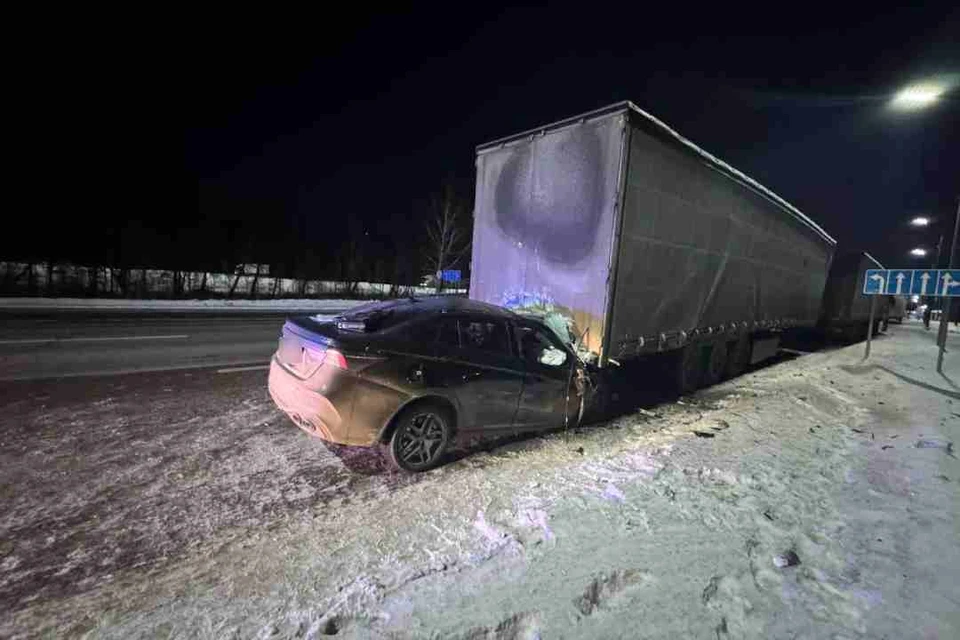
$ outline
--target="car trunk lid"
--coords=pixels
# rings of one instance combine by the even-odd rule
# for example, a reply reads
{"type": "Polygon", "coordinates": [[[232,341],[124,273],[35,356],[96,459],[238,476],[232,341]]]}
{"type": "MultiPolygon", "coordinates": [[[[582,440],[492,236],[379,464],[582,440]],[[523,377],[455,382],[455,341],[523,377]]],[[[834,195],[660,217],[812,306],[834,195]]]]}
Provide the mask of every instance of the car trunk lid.
{"type": "Polygon", "coordinates": [[[361,332],[353,331],[349,327],[339,328],[344,319],[313,316],[290,317],[284,325],[277,352],[277,358],[284,367],[299,377],[305,379],[315,374],[324,363],[331,364],[341,369],[360,370],[370,363],[371,358],[366,354],[370,336],[361,332]]]}

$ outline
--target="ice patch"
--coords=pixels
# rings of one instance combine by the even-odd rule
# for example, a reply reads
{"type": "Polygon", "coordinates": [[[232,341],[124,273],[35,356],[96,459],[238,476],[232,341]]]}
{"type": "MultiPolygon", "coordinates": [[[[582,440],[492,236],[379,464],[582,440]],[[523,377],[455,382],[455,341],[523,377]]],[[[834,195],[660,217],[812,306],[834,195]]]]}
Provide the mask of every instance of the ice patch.
{"type": "Polygon", "coordinates": [[[608,483],[602,493],[602,496],[606,499],[614,502],[623,503],[625,500],[625,496],[613,483],[608,483]]]}
{"type": "Polygon", "coordinates": [[[527,509],[520,512],[518,519],[521,526],[533,528],[540,528],[543,533],[545,540],[550,541],[554,539],[554,534],[547,523],[548,515],[546,512],[540,509],[527,509]]]}
{"type": "Polygon", "coordinates": [[[869,609],[882,604],[883,600],[882,593],[878,590],[853,590],[852,592],[854,596],[863,602],[869,609]]]}
{"type": "Polygon", "coordinates": [[[477,512],[477,517],[474,523],[474,528],[486,539],[492,543],[501,543],[507,534],[490,525],[486,520],[484,512],[481,510],[477,512]]]}

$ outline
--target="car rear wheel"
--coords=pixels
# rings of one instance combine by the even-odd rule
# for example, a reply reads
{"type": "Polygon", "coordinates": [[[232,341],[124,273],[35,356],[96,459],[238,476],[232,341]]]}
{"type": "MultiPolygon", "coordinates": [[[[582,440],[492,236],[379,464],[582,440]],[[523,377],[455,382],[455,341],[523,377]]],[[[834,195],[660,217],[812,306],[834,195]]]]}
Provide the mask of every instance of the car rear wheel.
{"type": "Polygon", "coordinates": [[[413,472],[425,471],[436,466],[447,448],[452,436],[452,422],[447,410],[438,404],[431,402],[421,402],[405,410],[398,420],[397,426],[391,438],[388,448],[390,460],[396,467],[413,472]]]}

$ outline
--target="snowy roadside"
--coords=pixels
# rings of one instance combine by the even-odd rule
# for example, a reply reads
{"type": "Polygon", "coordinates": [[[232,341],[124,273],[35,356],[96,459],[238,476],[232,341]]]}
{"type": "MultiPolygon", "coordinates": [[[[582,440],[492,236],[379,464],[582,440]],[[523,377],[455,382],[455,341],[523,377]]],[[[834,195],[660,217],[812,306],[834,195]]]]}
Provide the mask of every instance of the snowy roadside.
{"type": "MultiPolygon", "coordinates": [[[[176,502],[206,496],[205,483],[220,482],[237,496],[217,495],[200,508],[177,502],[182,527],[193,526],[183,513],[209,522],[234,509],[229,529],[206,528],[180,557],[151,568],[112,566],[79,550],[70,556],[91,586],[60,597],[21,600],[0,627],[0,635],[83,633],[109,637],[312,637],[335,634],[339,637],[582,638],[960,637],[960,490],[960,467],[950,443],[960,443],[960,337],[951,336],[945,379],[933,372],[936,349],[923,329],[905,325],[876,340],[869,364],[861,364],[862,345],[803,357],[752,373],[684,400],[620,418],[607,425],[536,438],[469,456],[422,476],[370,476],[359,496],[309,484],[314,445],[259,426],[272,415],[268,404],[251,400],[239,413],[199,415],[164,442],[195,466],[197,451],[177,452],[176,441],[202,431],[191,443],[217,452],[208,476],[177,479],[167,458],[137,458],[150,472],[150,482],[130,492],[147,491],[152,500],[187,481],[176,502]],[[212,449],[222,429],[246,446],[212,449]],[[293,504],[278,517],[264,518],[264,507],[293,504]],[[237,501],[251,511],[244,520],[235,514],[237,501]],[[296,484],[277,485],[276,477],[295,478],[296,484]]],[[[150,518],[153,526],[180,533],[148,507],[132,511],[122,526],[135,528],[137,518],[150,518]]],[[[119,454],[102,461],[111,478],[135,480],[119,454]]],[[[334,458],[340,484],[359,477],[334,458]]],[[[18,557],[7,552],[0,567],[10,576],[18,557]]],[[[145,428],[131,445],[135,451],[150,431],[145,428]]]]}
{"type": "Polygon", "coordinates": [[[220,312],[259,312],[276,311],[280,312],[294,310],[309,312],[338,311],[369,302],[371,300],[339,299],[269,299],[249,300],[227,299],[183,300],[96,299],[72,298],[0,298],[0,311],[144,311],[167,312],[211,311],[220,312]]]}

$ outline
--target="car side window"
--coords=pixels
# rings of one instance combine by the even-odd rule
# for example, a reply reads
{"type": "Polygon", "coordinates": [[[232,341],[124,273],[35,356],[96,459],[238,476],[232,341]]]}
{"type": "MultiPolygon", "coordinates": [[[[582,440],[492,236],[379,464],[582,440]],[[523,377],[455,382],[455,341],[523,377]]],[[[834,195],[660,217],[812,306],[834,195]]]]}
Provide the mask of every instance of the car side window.
{"type": "Polygon", "coordinates": [[[462,347],[498,355],[510,355],[511,353],[506,323],[501,321],[460,320],[460,328],[462,347]]]}
{"type": "Polygon", "coordinates": [[[517,331],[518,339],[521,356],[525,362],[550,367],[560,367],[566,364],[568,357],[567,352],[559,347],[542,330],[528,326],[518,326],[517,331]]]}
{"type": "Polygon", "coordinates": [[[398,327],[397,333],[404,342],[414,345],[428,346],[433,345],[438,336],[439,322],[434,318],[420,319],[405,324],[398,327]]]}
{"type": "Polygon", "coordinates": [[[437,344],[442,347],[455,348],[460,348],[460,338],[458,328],[458,322],[457,318],[449,317],[445,317],[438,319],[439,331],[437,335],[437,344]]]}

